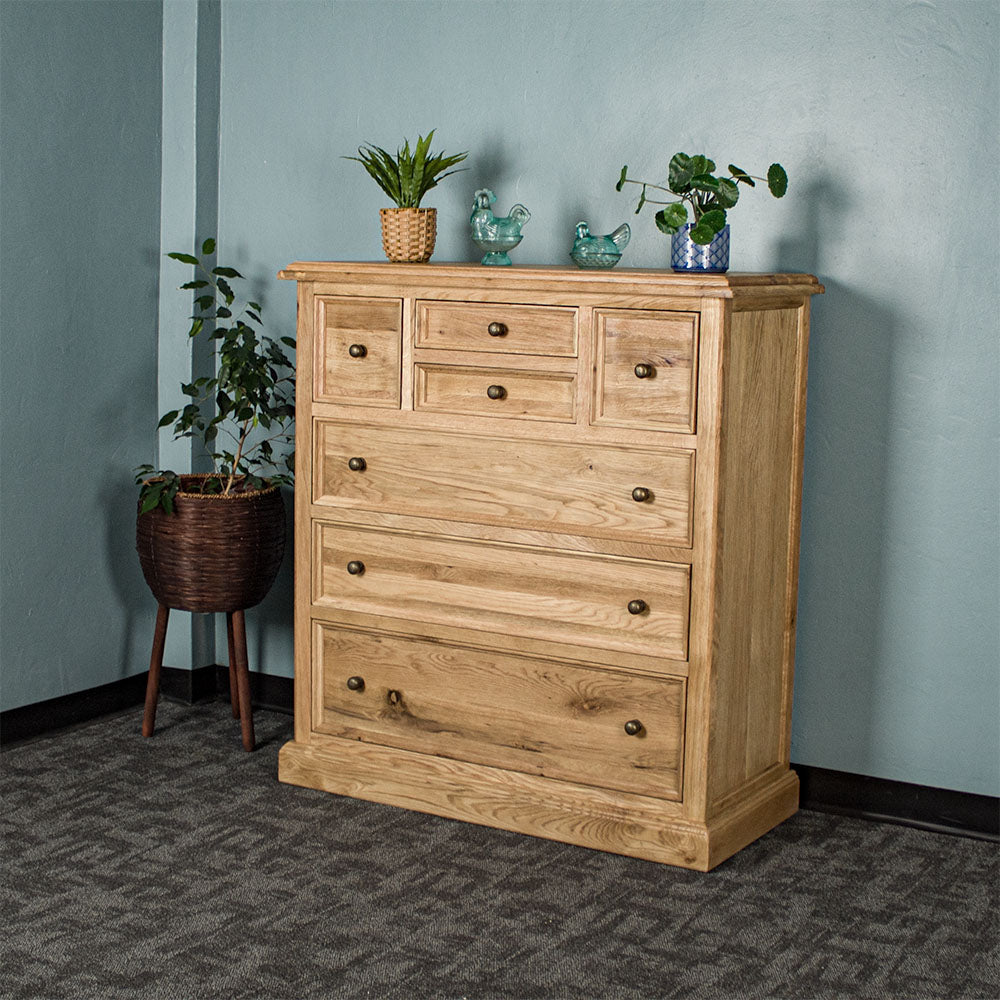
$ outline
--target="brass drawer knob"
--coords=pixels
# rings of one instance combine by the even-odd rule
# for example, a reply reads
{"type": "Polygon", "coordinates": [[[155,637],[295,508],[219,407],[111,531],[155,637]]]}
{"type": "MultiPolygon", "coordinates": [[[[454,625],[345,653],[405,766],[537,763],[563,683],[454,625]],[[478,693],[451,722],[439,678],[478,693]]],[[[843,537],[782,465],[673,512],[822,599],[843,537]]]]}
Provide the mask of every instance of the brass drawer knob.
{"type": "Polygon", "coordinates": [[[346,685],[349,690],[357,692],[362,692],[365,687],[365,683],[363,677],[359,676],[352,676],[347,679],[346,685]]]}
{"type": "Polygon", "coordinates": [[[363,562],[357,560],[353,560],[347,563],[347,572],[352,575],[362,575],[365,571],[365,566],[363,562]]]}
{"type": "Polygon", "coordinates": [[[367,349],[365,345],[361,344],[351,344],[349,347],[348,352],[351,357],[359,359],[364,358],[367,354],[367,349]]]}
{"type": "Polygon", "coordinates": [[[643,730],[643,726],[640,720],[634,719],[626,722],[625,721],[624,728],[625,733],[630,736],[638,736],[643,730]]]}
{"type": "Polygon", "coordinates": [[[365,471],[367,467],[367,463],[363,457],[351,457],[348,462],[349,469],[356,472],[365,471]]]}
{"type": "Polygon", "coordinates": [[[506,389],[500,385],[490,385],[487,389],[487,396],[493,400],[500,400],[505,398],[507,394],[506,389]]]}
{"type": "Polygon", "coordinates": [[[640,615],[648,609],[648,604],[643,600],[639,599],[635,599],[628,602],[627,609],[630,615],[640,615]]]}
{"type": "Polygon", "coordinates": [[[638,503],[647,502],[650,498],[651,494],[649,489],[644,487],[637,487],[632,490],[631,495],[633,500],[638,503]]]}
{"type": "Polygon", "coordinates": [[[498,322],[491,322],[488,326],[488,332],[491,337],[501,337],[507,335],[508,329],[505,324],[498,322]]]}
{"type": "Polygon", "coordinates": [[[641,363],[634,366],[634,373],[637,378],[642,379],[652,378],[655,373],[655,369],[651,364],[641,363]]]}

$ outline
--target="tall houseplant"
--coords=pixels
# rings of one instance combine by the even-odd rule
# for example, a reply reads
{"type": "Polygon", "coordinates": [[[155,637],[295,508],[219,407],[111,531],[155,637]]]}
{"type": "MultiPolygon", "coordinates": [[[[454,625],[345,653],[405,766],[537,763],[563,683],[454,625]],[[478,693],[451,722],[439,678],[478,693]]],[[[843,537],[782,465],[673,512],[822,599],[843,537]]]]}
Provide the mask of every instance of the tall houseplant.
{"type": "Polygon", "coordinates": [[[621,191],[627,183],[640,186],[641,190],[635,214],[639,214],[646,204],[665,206],[656,211],[654,220],[659,230],[672,237],[671,262],[675,270],[726,271],[729,261],[729,230],[727,212],[739,202],[741,184],[753,188],[758,180],[766,183],[771,194],[776,198],[784,197],[789,179],[784,169],[779,163],[772,163],[765,178],[752,175],[734,164],[728,166],[729,176],[716,175],[716,163],[702,154],[691,156],[679,151],[669,160],[667,186],[629,178],[627,165],[622,167],[616,190],[621,191]],[[668,201],[647,195],[650,190],[677,196],[676,200],[668,201]],[[689,209],[694,221],[689,222],[689,209]]]}
{"type": "Polygon", "coordinates": [[[436,239],[436,208],[419,208],[423,197],[443,179],[459,171],[450,169],[467,158],[467,151],[457,154],[431,153],[430,146],[434,133],[432,129],[425,138],[420,135],[412,151],[407,139],[395,155],[380,147],[365,143],[358,150],[358,155],[343,157],[360,163],[397,207],[380,209],[384,253],[391,262],[424,262],[430,259],[436,239]]]}
{"type": "Polygon", "coordinates": [[[284,348],[295,348],[293,338],[274,339],[261,333],[261,305],[255,301],[238,302],[232,285],[244,277],[234,268],[211,265],[216,243],[210,239],[201,244],[201,256],[171,252],[168,257],[196,268],[195,277],[180,287],[197,293],[189,338],[206,337],[217,343],[217,373],[180,385],[189,402],[163,415],[158,427],[173,426],[174,439],[200,439],[214,466],[210,473],[182,474],[144,464],[135,471],[140,490],[136,529],[137,547],[143,574],[159,605],[143,725],[143,735],[152,736],[166,628],[170,608],[201,613],[226,612],[230,659],[230,686],[234,715],[242,720],[244,748],[254,748],[243,612],[261,601],[272,585],[284,554],[285,514],[279,486],[293,483],[294,370],[284,348]]]}

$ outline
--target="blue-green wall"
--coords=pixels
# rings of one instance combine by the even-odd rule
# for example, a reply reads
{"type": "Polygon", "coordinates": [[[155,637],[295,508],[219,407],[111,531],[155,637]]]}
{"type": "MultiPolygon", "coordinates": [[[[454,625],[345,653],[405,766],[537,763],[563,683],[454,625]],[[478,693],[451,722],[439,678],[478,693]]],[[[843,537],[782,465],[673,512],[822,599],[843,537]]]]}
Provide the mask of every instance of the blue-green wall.
{"type": "MultiPolygon", "coordinates": [[[[294,332],[294,289],[273,274],[292,259],[378,259],[380,193],[357,165],[339,158],[367,139],[387,146],[435,126],[444,149],[470,149],[469,172],[447,180],[429,200],[440,212],[437,260],[475,259],[465,231],[473,189],[491,185],[502,209],[520,200],[534,213],[515,259],[522,263],[565,262],[573,227],[583,217],[605,232],[628,218],[635,232],[626,263],[662,267],[667,243],[613,186],[622,162],[641,175],[659,175],[677,148],[758,167],[780,158],[791,174],[790,194],[780,203],[755,192],[733,213],[735,269],[813,271],[828,287],[813,311],[793,758],[802,763],[994,795],[1000,791],[1000,595],[997,194],[988,174],[998,151],[1000,14],[996,0],[928,2],[854,0],[466,2],[222,2],[220,46],[216,6],[169,0],[158,3],[0,3],[2,38],[2,452],[2,706],[7,709],[144,670],[151,626],[150,603],[134,562],[128,468],[150,456],[155,418],[190,365],[172,279],[164,276],[156,340],[158,254],[212,222],[213,58],[221,53],[217,207],[221,254],[256,282],[274,334],[294,332]],[[161,50],[163,57],[163,155],[158,148],[161,50]]],[[[250,622],[250,661],[275,674],[292,674],[291,565],[250,622]]],[[[198,663],[196,629],[178,639],[176,665],[198,663]]]]}
{"type": "Polygon", "coordinates": [[[161,15],[158,2],[0,2],[0,339],[0,556],[0,706],[8,709],[96,686],[145,669],[153,618],[134,551],[135,491],[129,469],[152,458],[156,442],[157,264],[159,238],[161,15]]]}
{"type": "MultiPolygon", "coordinates": [[[[470,149],[469,171],[447,180],[427,201],[439,209],[438,260],[474,260],[466,229],[474,189],[492,186],[502,209],[519,200],[533,212],[514,259],[521,263],[565,263],[574,225],[582,217],[604,232],[629,219],[635,230],[626,263],[662,267],[667,247],[648,215],[635,219],[614,184],[624,161],[640,176],[663,176],[668,156],[678,148],[757,168],[779,158],[791,176],[790,194],[780,204],[755,191],[734,213],[734,269],[815,271],[828,289],[815,303],[810,379],[793,760],[824,767],[989,794],[1000,792],[998,528],[998,199],[990,174],[998,152],[998,3],[852,0],[471,2],[223,2],[220,222],[222,245],[259,282],[274,329],[292,332],[295,289],[273,280],[274,271],[294,259],[379,259],[378,215],[384,197],[357,165],[339,158],[366,140],[389,146],[434,126],[444,149],[470,149]]],[[[291,673],[291,634],[286,582],[260,616],[269,672],[291,673]]]]}

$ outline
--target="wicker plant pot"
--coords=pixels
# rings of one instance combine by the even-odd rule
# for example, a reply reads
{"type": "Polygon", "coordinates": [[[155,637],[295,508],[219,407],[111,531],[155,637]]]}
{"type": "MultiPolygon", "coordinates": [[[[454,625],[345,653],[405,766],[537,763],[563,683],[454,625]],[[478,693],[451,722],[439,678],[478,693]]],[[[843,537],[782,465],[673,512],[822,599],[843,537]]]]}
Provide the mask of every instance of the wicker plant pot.
{"type": "Polygon", "coordinates": [[[433,253],[436,237],[436,209],[402,208],[380,209],[383,247],[387,258],[393,262],[407,262],[420,263],[428,261],[433,253]]]}
{"type": "Polygon", "coordinates": [[[175,514],[167,514],[159,508],[137,516],[137,548],[144,577],[159,604],[167,608],[201,613],[230,612],[251,608],[263,600],[274,581],[283,556],[285,537],[284,507],[279,488],[222,496],[183,492],[185,485],[207,477],[186,474],[175,500],[175,514]]]}

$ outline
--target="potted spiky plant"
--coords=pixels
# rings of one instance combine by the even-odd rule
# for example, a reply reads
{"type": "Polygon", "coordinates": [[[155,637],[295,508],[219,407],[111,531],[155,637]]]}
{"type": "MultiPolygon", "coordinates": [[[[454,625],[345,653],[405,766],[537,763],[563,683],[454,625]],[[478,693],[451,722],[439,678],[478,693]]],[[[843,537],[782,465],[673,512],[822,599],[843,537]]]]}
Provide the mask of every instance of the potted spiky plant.
{"type": "Polygon", "coordinates": [[[263,601],[275,578],[284,553],[285,518],[280,486],[293,483],[294,369],[283,348],[295,348],[295,340],[283,336],[279,342],[261,333],[261,304],[251,301],[239,304],[232,285],[244,277],[234,268],[211,265],[216,243],[211,238],[201,245],[201,256],[174,252],[168,257],[196,268],[195,277],[180,287],[197,292],[189,337],[209,337],[218,344],[216,373],[180,386],[188,403],[163,415],[158,427],[173,426],[174,439],[199,438],[214,466],[210,473],[185,474],[144,464],[135,471],[140,489],[136,530],[137,550],[145,579],[159,605],[147,690],[143,735],[152,736],[167,619],[171,609],[202,613],[226,613],[230,655],[230,682],[234,716],[241,719],[244,748],[254,748],[243,611],[263,601]]]}
{"type": "Polygon", "coordinates": [[[368,143],[358,148],[358,156],[343,157],[360,163],[397,207],[380,209],[383,246],[387,259],[394,262],[426,262],[432,255],[436,239],[436,208],[420,208],[422,198],[444,178],[459,171],[449,169],[466,159],[468,152],[456,154],[431,153],[430,146],[434,133],[432,129],[426,137],[420,137],[412,151],[407,139],[395,155],[382,148],[368,143]]]}
{"type": "Polygon", "coordinates": [[[641,191],[635,214],[639,214],[646,204],[665,206],[655,213],[654,221],[661,232],[671,236],[671,267],[678,271],[727,271],[729,264],[729,228],[726,213],[738,203],[741,184],[753,188],[758,180],[765,181],[771,194],[776,198],[784,197],[789,179],[784,169],[778,162],[770,165],[766,177],[758,177],[733,164],[728,165],[729,176],[715,176],[716,163],[702,154],[691,156],[679,151],[669,161],[667,186],[629,178],[627,165],[622,168],[615,190],[621,191],[627,183],[640,186],[641,191]],[[668,201],[647,195],[650,190],[675,195],[680,200],[668,201]],[[689,208],[694,221],[689,223],[689,208]]]}

